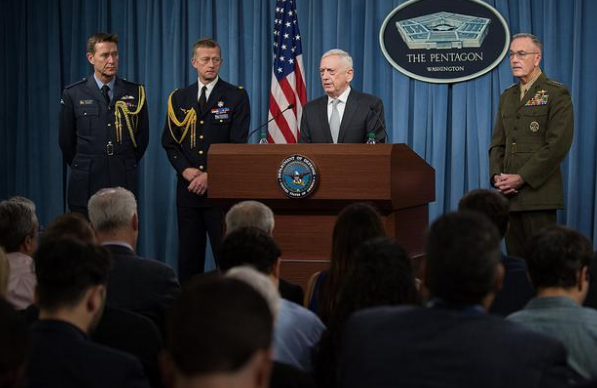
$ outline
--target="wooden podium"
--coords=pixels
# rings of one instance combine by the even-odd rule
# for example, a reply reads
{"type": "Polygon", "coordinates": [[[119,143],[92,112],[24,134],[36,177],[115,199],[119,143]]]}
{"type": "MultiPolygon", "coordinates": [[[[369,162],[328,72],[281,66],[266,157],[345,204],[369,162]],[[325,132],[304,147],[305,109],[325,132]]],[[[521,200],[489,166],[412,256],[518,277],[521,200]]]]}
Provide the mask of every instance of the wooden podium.
{"type": "Polygon", "coordinates": [[[393,236],[403,245],[412,257],[421,255],[424,251],[424,239],[428,224],[428,203],[435,200],[435,170],[404,144],[265,144],[213,144],[208,153],[209,176],[209,198],[215,204],[227,208],[242,200],[257,200],[269,206],[275,213],[275,224],[274,236],[283,251],[282,272],[284,278],[304,286],[311,274],[328,266],[331,249],[331,237],[337,215],[346,205],[357,202],[370,202],[378,208],[382,216],[388,236],[393,236]],[[308,157],[317,167],[319,184],[308,198],[288,198],[278,184],[278,171],[284,159],[297,154],[308,157]]]}

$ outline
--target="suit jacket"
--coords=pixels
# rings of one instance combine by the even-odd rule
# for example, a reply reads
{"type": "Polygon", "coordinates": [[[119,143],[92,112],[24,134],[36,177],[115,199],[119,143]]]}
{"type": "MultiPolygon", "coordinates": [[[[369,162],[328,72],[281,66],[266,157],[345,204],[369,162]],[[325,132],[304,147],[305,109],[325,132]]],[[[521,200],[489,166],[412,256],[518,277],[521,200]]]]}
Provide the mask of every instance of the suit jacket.
{"type": "Polygon", "coordinates": [[[51,320],[44,320],[34,323],[31,329],[31,344],[26,374],[28,388],[40,387],[47,388],[66,388],[95,387],[99,388],[112,387],[116,388],[149,387],[138,360],[125,353],[92,343],[84,333],[74,326],[66,322],[51,320]]]}
{"type": "Polygon", "coordinates": [[[562,344],[558,341],[492,315],[481,313],[468,313],[444,309],[401,306],[375,308],[358,312],[348,321],[343,337],[343,344],[339,360],[341,387],[440,387],[529,388],[541,386],[547,381],[559,380],[564,387],[569,378],[580,378],[566,365],[566,352],[562,344]]]}
{"type": "Polygon", "coordinates": [[[502,255],[502,263],[505,269],[504,281],[501,289],[496,294],[495,299],[490,308],[489,312],[495,314],[506,316],[512,313],[523,309],[526,304],[535,296],[535,291],[531,283],[527,273],[527,266],[525,260],[515,257],[502,255]]]}
{"type": "Polygon", "coordinates": [[[167,308],[180,292],[180,285],[172,268],[156,260],[146,259],[136,255],[131,249],[120,245],[105,245],[111,251],[114,263],[109,275],[107,289],[107,302],[110,306],[132,311],[152,319],[161,330],[163,327],[164,316],[167,308]]]}
{"type": "Polygon", "coordinates": [[[205,112],[201,110],[198,103],[198,86],[197,82],[183,89],[175,90],[171,96],[172,108],[176,115],[178,121],[182,122],[187,111],[194,108],[197,113],[196,134],[194,145],[191,129],[179,144],[184,132],[184,128],[177,128],[167,116],[162,138],[162,144],[172,165],[177,173],[177,205],[184,207],[210,207],[207,198],[207,193],[201,196],[188,191],[189,182],[182,177],[182,173],[186,168],[193,167],[205,172],[208,172],[207,154],[211,144],[220,143],[246,143],[250,122],[250,107],[247,93],[243,88],[232,85],[224,81],[220,78],[210,94],[205,112]]]}
{"type": "Polygon", "coordinates": [[[64,90],[61,103],[59,134],[59,141],[64,160],[71,168],[68,189],[68,203],[70,207],[86,208],[89,197],[102,188],[119,186],[127,188],[138,197],[138,181],[137,166],[148,145],[149,139],[149,126],[146,99],[138,115],[129,117],[134,131],[130,133],[123,116],[119,121],[122,125],[122,138],[117,135],[115,105],[117,101],[123,101],[130,111],[135,111],[141,102],[139,89],[140,85],[116,77],[110,106],[107,105],[92,75],[91,77],[69,86],[64,90]],[[132,144],[135,138],[136,147],[132,144]]]}
{"type": "MultiPolygon", "coordinates": [[[[386,137],[383,103],[380,99],[372,95],[359,92],[351,88],[342,119],[337,143],[365,143],[371,130],[375,133],[376,142],[384,142],[386,137]]],[[[300,143],[334,143],[330,130],[327,111],[328,96],[323,96],[306,104],[302,113],[300,129],[300,143]]]]}
{"type": "Polygon", "coordinates": [[[573,109],[570,95],[565,86],[548,79],[542,73],[522,99],[520,99],[520,85],[516,84],[509,88],[500,96],[498,111],[489,151],[491,184],[493,185],[493,176],[500,173],[519,174],[525,182],[517,194],[510,196],[511,211],[545,210],[563,208],[563,191],[560,164],[569,151],[573,138],[573,109]]]}

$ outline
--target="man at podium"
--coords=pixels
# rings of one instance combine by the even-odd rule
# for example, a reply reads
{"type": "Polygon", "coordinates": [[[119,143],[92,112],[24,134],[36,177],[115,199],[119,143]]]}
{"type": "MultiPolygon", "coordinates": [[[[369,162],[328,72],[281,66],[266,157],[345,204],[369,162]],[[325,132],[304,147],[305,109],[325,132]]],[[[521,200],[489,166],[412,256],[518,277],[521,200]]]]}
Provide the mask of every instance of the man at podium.
{"type": "Polygon", "coordinates": [[[306,104],[303,111],[300,128],[300,143],[366,143],[370,138],[374,138],[376,142],[384,142],[386,137],[383,103],[380,99],[370,94],[362,93],[351,88],[350,83],[354,77],[353,60],[347,52],[339,49],[333,49],[326,52],[322,57],[319,68],[322,85],[326,96],[321,97],[306,104]]]}

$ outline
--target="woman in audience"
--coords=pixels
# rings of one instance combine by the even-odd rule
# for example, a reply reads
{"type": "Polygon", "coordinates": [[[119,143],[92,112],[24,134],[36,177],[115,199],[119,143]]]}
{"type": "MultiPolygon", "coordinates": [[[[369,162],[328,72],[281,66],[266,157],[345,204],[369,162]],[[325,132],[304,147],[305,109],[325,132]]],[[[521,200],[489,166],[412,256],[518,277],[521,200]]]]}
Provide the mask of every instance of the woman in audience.
{"type": "Polygon", "coordinates": [[[337,351],[342,338],[342,334],[345,323],[354,312],[367,308],[376,306],[406,304],[420,304],[420,299],[413,269],[404,249],[392,238],[375,238],[362,244],[354,256],[354,265],[346,275],[340,298],[336,306],[334,314],[330,318],[328,326],[321,339],[315,359],[315,374],[319,387],[335,387],[337,379],[337,351]]]}
{"type": "Polygon", "coordinates": [[[331,261],[329,270],[319,272],[313,275],[309,282],[307,296],[307,307],[320,316],[324,324],[328,323],[330,317],[334,315],[334,311],[339,297],[338,292],[344,283],[346,275],[354,265],[354,254],[356,250],[363,242],[376,237],[385,237],[385,230],[378,212],[371,205],[364,203],[355,203],[342,210],[336,222],[333,233],[331,261]]]}

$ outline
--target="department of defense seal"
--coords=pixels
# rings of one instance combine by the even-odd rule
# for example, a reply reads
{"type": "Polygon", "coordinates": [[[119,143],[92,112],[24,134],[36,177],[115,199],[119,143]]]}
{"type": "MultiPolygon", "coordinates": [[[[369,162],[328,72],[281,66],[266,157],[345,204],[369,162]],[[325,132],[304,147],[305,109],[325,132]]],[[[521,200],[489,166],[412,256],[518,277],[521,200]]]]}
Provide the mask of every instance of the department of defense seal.
{"type": "Polygon", "coordinates": [[[278,182],[285,195],[291,198],[304,198],[312,194],[316,187],[318,180],[318,176],[317,169],[313,162],[306,157],[302,155],[295,154],[283,160],[278,170],[278,182]]]}

